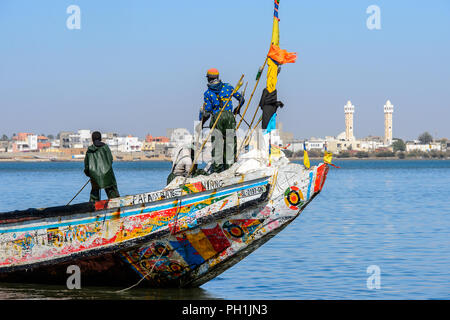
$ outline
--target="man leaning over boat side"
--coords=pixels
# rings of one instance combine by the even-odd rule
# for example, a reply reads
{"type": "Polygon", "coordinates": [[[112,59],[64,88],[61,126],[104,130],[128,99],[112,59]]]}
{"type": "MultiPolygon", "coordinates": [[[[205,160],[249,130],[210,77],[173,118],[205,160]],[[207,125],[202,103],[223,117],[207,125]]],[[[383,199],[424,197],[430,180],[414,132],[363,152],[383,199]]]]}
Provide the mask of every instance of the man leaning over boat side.
{"type": "Polygon", "coordinates": [[[108,199],[120,197],[114,172],[112,167],[113,159],[109,146],[101,141],[101,133],[97,131],[92,133],[92,139],[93,143],[87,150],[84,161],[85,167],[84,172],[90,179],[91,185],[90,202],[100,201],[101,196],[100,190],[105,189],[108,199]]]}
{"type": "MultiPolygon", "coordinates": [[[[216,146],[214,145],[215,140],[214,134],[211,139],[213,146],[211,154],[213,161],[211,168],[212,172],[220,172],[228,169],[233,164],[227,163],[227,155],[233,154],[233,162],[235,162],[237,148],[236,125],[235,115],[238,114],[241,107],[245,101],[243,96],[238,91],[232,95],[239,101],[238,105],[233,111],[233,106],[231,100],[227,105],[220,117],[217,124],[216,129],[219,132],[223,139],[224,144],[217,144],[223,146],[221,150],[216,150],[223,153],[218,164],[215,161],[216,146]],[[233,136],[232,141],[227,141],[226,136],[226,130],[233,130],[233,136]]],[[[219,78],[219,70],[212,68],[207,71],[208,88],[204,94],[204,106],[199,115],[199,121],[204,122],[205,117],[212,115],[209,126],[211,129],[225,103],[230,97],[234,90],[233,86],[227,83],[223,83],[219,78]]]]}
{"type": "MultiPolygon", "coordinates": [[[[167,179],[167,186],[175,178],[179,176],[186,177],[189,173],[191,167],[195,157],[194,148],[191,146],[179,146],[174,152],[172,160],[172,169],[167,179]]],[[[191,176],[194,177],[200,175],[206,175],[205,171],[197,168],[197,164],[195,164],[192,171],[191,176]]]]}

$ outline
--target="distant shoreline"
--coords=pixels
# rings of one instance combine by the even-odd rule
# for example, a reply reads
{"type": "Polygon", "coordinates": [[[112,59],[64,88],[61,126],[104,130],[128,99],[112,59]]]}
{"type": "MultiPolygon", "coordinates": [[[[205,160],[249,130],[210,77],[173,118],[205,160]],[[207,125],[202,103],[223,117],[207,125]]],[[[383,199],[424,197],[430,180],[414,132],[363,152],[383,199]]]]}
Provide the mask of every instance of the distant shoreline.
{"type": "MultiPolygon", "coordinates": [[[[17,152],[15,153],[10,153],[0,152],[0,162],[84,162],[84,154],[75,154],[53,153],[30,153],[26,152],[22,153],[17,152]]],[[[128,161],[170,161],[170,158],[161,156],[153,157],[147,154],[143,153],[134,154],[126,153],[113,153],[113,159],[115,162],[128,161]]]]}
{"type": "MultiPolygon", "coordinates": [[[[353,157],[343,158],[333,157],[333,161],[337,161],[358,160],[364,161],[373,160],[383,160],[381,161],[388,160],[396,160],[400,161],[417,160],[450,160],[450,158],[435,158],[411,157],[407,157],[403,159],[401,159],[397,157],[375,157],[363,158],[353,157]]],[[[304,159],[302,158],[289,158],[289,160],[294,161],[301,161],[304,159]]],[[[320,157],[311,157],[308,159],[313,160],[321,160],[324,158],[320,157]]]]}

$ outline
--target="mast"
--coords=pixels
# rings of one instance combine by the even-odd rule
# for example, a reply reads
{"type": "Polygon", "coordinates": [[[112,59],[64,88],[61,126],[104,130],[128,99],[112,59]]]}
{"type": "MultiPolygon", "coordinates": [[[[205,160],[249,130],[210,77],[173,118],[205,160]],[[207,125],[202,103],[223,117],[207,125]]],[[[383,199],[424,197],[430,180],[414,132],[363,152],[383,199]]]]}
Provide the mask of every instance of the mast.
{"type": "Polygon", "coordinates": [[[276,88],[278,75],[278,67],[283,64],[288,63],[295,63],[297,57],[297,53],[292,53],[285,50],[280,49],[279,44],[280,39],[279,24],[279,6],[280,0],[274,0],[274,8],[273,25],[271,43],[270,49],[268,55],[268,61],[267,84],[266,86],[269,93],[273,92],[276,88]]]}
{"type": "MultiPolygon", "coordinates": [[[[269,93],[273,92],[276,88],[278,72],[278,65],[274,61],[274,60],[269,57],[268,61],[267,84],[266,86],[269,93]]],[[[278,14],[279,4],[280,0],[274,0],[274,10],[273,25],[271,43],[271,47],[275,46],[279,48],[279,23],[280,19],[278,18],[278,14]]]]}
{"type": "MultiPolygon", "coordinates": [[[[279,11],[279,6],[280,0],[274,0],[274,6],[273,25],[271,43],[269,52],[267,56],[267,61],[268,67],[266,88],[269,94],[274,92],[276,88],[278,77],[279,66],[286,63],[294,63],[297,57],[296,53],[291,53],[284,50],[280,49],[279,44],[280,37],[279,26],[279,22],[280,20],[278,15],[279,11]]],[[[268,139],[269,147],[269,167],[271,164],[271,131],[276,128],[276,111],[272,116],[268,124],[266,129],[266,133],[269,133],[269,141],[268,139]]],[[[275,94],[276,97],[276,91],[275,94]]]]}

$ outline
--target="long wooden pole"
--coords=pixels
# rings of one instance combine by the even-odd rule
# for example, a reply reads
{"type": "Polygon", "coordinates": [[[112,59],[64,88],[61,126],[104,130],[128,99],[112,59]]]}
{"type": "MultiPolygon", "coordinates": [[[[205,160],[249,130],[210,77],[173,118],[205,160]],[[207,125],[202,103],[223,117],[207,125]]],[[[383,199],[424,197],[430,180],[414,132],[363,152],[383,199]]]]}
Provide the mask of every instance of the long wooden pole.
{"type": "Polygon", "coordinates": [[[91,180],[92,179],[89,179],[78,192],[66,205],[67,206],[71,204],[71,203],[81,192],[91,180]]]}
{"type": "MultiPolygon", "coordinates": [[[[267,63],[268,58],[266,57],[265,61],[261,69],[262,70],[258,70],[258,78],[255,84],[254,88],[252,92],[249,100],[243,114],[242,113],[242,117],[236,128],[236,130],[239,129],[240,126],[244,118],[248,108],[251,102],[258,85],[261,78],[261,75],[267,63]]],[[[251,127],[255,118],[258,108],[257,109],[249,126],[249,131],[251,127]]]]}
{"type": "Polygon", "coordinates": [[[231,100],[233,96],[239,89],[242,85],[243,83],[242,81],[244,77],[244,74],[242,74],[241,78],[240,78],[238,83],[228,99],[225,104],[222,108],[212,127],[209,132],[207,137],[206,138],[203,142],[200,148],[195,157],[187,176],[186,177],[187,179],[191,175],[196,162],[197,162],[198,158],[202,151],[206,143],[210,137],[216,126],[221,116],[221,115],[231,100]]]}
{"type": "Polygon", "coordinates": [[[250,140],[252,136],[254,131],[262,120],[262,116],[261,116],[255,126],[251,129],[250,134],[251,135],[248,135],[249,131],[247,131],[247,133],[243,140],[243,141],[237,153],[236,157],[237,159],[239,155],[243,148],[247,143],[250,137],[250,140]]]}

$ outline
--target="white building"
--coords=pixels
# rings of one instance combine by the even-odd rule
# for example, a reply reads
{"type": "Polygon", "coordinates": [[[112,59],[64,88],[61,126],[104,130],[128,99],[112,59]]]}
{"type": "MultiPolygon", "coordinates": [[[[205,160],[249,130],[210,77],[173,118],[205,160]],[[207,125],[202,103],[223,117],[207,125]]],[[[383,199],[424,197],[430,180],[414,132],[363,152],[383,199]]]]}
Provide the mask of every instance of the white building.
{"type": "Polygon", "coordinates": [[[323,139],[312,138],[306,141],[305,140],[305,144],[306,150],[317,149],[324,150],[327,143],[327,140],[323,139]]]}
{"type": "Polygon", "coordinates": [[[33,134],[27,134],[26,137],[21,137],[21,139],[18,139],[13,142],[13,151],[16,152],[37,151],[38,149],[38,136],[33,134]]]}
{"type": "MultiPolygon", "coordinates": [[[[174,147],[180,145],[187,145],[192,144],[194,139],[191,133],[185,128],[178,128],[174,129],[168,129],[168,131],[167,131],[171,146],[174,147]]],[[[202,137],[204,138],[207,136],[205,135],[202,137]]]]}
{"type": "Polygon", "coordinates": [[[109,138],[104,141],[109,147],[112,152],[138,152],[142,151],[143,142],[138,139],[140,138],[129,135],[130,136],[124,137],[117,137],[109,138]]]}
{"type": "Polygon", "coordinates": [[[78,130],[77,133],[73,133],[69,134],[65,141],[67,144],[69,148],[88,148],[92,143],[91,132],[90,130],[82,129],[83,130],[78,130]]]}
{"type": "Polygon", "coordinates": [[[420,142],[416,142],[407,142],[406,145],[406,152],[417,151],[427,152],[434,151],[442,151],[442,147],[441,143],[431,142],[433,143],[427,144],[420,144],[420,142]]]}
{"type": "Polygon", "coordinates": [[[104,140],[104,144],[105,142],[109,147],[112,153],[113,152],[118,152],[119,142],[118,137],[113,137],[115,138],[109,138],[104,140]]]}

